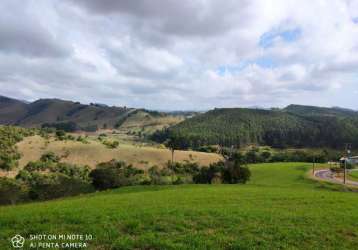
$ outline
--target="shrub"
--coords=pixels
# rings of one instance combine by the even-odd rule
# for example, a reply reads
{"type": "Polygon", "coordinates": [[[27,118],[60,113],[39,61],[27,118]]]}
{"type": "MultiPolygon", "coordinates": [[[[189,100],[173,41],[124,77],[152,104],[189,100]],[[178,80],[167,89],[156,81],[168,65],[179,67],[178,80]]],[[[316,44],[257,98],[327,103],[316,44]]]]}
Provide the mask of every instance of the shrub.
{"type": "Polygon", "coordinates": [[[78,195],[79,194],[92,192],[94,191],[92,185],[89,183],[77,178],[73,178],[63,174],[59,173],[53,173],[51,174],[41,175],[41,177],[39,178],[31,185],[29,193],[29,197],[34,200],[45,200],[63,197],[68,196],[78,195]]]}
{"type": "Polygon", "coordinates": [[[199,172],[193,177],[193,181],[196,183],[208,184],[221,183],[225,183],[232,184],[241,183],[245,184],[250,178],[251,174],[250,170],[246,167],[241,167],[238,162],[230,161],[225,162],[221,161],[216,163],[212,164],[208,167],[201,168],[199,172]]]}
{"type": "Polygon", "coordinates": [[[78,138],[77,136],[77,141],[83,143],[84,144],[88,144],[89,143],[88,140],[85,140],[87,139],[81,136],[79,136],[78,138]]]}
{"type": "Polygon", "coordinates": [[[107,146],[107,148],[113,149],[118,148],[119,144],[119,142],[117,141],[110,141],[106,140],[101,142],[106,146],[107,146]]]}
{"type": "Polygon", "coordinates": [[[97,165],[96,169],[92,170],[89,175],[95,188],[101,190],[113,188],[117,188],[123,186],[138,184],[135,177],[136,175],[143,174],[143,171],[138,169],[133,168],[131,165],[127,165],[126,163],[119,161],[112,160],[112,161],[106,163],[102,163],[97,165]]]}
{"type": "Polygon", "coordinates": [[[250,179],[251,173],[249,169],[250,168],[239,166],[241,165],[232,162],[228,164],[228,166],[222,169],[222,179],[223,183],[233,184],[240,183],[244,183],[244,184],[250,179]]]}
{"type": "Polygon", "coordinates": [[[55,134],[58,140],[64,140],[66,135],[66,132],[63,130],[57,130],[55,134]]]}
{"type": "Polygon", "coordinates": [[[57,155],[53,152],[47,152],[43,154],[40,159],[43,162],[52,162],[56,163],[60,161],[60,157],[56,156],[57,155]]]}
{"type": "Polygon", "coordinates": [[[27,195],[27,191],[26,186],[23,185],[19,182],[13,179],[11,179],[4,177],[0,177],[0,204],[15,204],[21,201],[27,200],[26,199],[27,195]]]}
{"type": "Polygon", "coordinates": [[[54,162],[48,161],[49,162],[40,161],[37,161],[33,162],[29,162],[24,168],[24,170],[31,172],[36,171],[44,171],[52,168],[52,165],[54,165],[54,162]]]}
{"type": "Polygon", "coordinates": [[[11,152],[7,151],[9,152],[0,152],[0,169],[2,169],[8,171],[18,166],[18,161],[20,158],[20,157],[19,153],[15,152],[11,152]]]}
{"type": "Polygon", "coordinates": [[[205,184],[209,184],[211,183],[212,175],[211,177],[209,167],[202,167],[199,172],[195,175],[194,174],[193,181],[196,183],[205,184]]]}
{"type": "Polygon", "coordinates": [[[245,154],[245,162],[248,163],[255,163],[262,162],[262,160],[260,156],[257,152],[257,150],[253,149],[249,151],[245,154]]]}
{"type": "Polygon", "coordinates": [[[271,153],[268,151],[263,151],[261,154],[261,158],[264,162],[268,162],[271,156],[271,153]]]}
{"type": "Polygon", "coordinates": [[[79,179],[84,180],[82,181],[90,182],[90,180],[89,176],[90,170],[89,166],[79,166],[71,164],[65,163],[59,163],[56,165],[52,166],[51,171],[55,173],[60,173],[72,178],[79,179]]]}
{"type": "Polygon", "coordinates": [[[148,170],[148,172],[150,179],[150,184],[157,185],[165,185],[172,184],[173,177],[172,179],[173,173],[171,169],[165,168],[160,169],[157,165],[153,166],[148,170]]]}
{"type": "Polygon", "coordinates": [[[78,125],[74,122],[73,122],[69,121],[71,122],[66,122],[48,123],[44,123],[42,126],[43,129],[55,129],[59,131],[70,132],[74,132],[78,130],[80,130],[79,129],[78,125]]]}
{"type": "Polygon", "coordinates": [[[191,162],[187,162],[189,161],[182,163],[178,162],[174,162],[168,161],[166,167],[172,171],[176,174],[193,174],[198,173],[200,168],[198,164],[199,163],[191,162]]]}

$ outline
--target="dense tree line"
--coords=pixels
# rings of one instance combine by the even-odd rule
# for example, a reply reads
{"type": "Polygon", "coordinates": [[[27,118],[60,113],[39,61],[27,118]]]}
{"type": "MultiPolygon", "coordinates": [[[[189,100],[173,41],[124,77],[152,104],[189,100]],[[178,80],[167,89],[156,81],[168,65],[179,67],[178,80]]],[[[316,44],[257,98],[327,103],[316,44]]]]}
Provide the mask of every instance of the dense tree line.
{"type": "Polygon", "coordinates": [[[250,170],[246,167],[242,167],[239,162],[231,161],[222,161],[212,164],[207,167],[200,166],[196,163],[190,162],[170,162],[164,167],[153,166],[146,171],[136,168],[131,165],[121,161],[113,160],[98,164],[95,169],[91,169],[87,166],[81,166],[60,162],[60,158],[51,152],[47,152],[37,161],[28,163],[17,175],[15,179],[10,178],[0,177],[0,204],[15,204],[21,202],[52,199],[61,197],[70,196],[102,190],[117,188],[125,186],[138,185],[175,185],[189,183],[207,184],[216,183],[226,183],[230,184],[245,183],[250,179],[250,170]]]}
{"type": "Polygon", "coordinates": [[[358,115],[354,112],[350,115],[337,112],[332,114],[308,112],[305,116],[303,111],[295,113],[294,110],[265,110],[233,108],[235,109],[216,109],[184,121],[170,128],[154,133],[151,139],[162,143],[168,140],[176,141],[182,149],[189,148],[197,149],[206,145],[218,145],[243,147],[250,144],[267,145],[277,148],[298,147],[319,147],[342,148],[346,142],[351,142],[356,148],[358,145],[358,115]]]}

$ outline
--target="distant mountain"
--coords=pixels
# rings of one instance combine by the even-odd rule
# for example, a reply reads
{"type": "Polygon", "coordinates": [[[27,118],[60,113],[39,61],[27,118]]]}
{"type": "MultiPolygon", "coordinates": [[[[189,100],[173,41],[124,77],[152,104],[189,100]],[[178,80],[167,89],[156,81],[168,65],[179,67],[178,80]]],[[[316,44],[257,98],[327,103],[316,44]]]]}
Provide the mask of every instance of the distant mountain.
{"type": "Polygon", "coordinates": [[[235,145],[241,146],[251,144],[268,145],[276,147],[320,147],[343,148],[345,143],[352,142],[354,147],[358,147],[358,112],[339,108],[326,108],[296,105],[291,105],[283,109],[266,110],[242,108],[225,108],[215,109],[186,120],[168,129],[153,135],[153,139],[161,142],[170,138],[175,139],[182,148],[189,147],[195,148],[204,145],[208,145],[220,144],[228,146],[235,145]]]}
{"type": "Polygon", "coordinates": [[[98,104],[87,105],[81,104],[78,102],[66,101],[58,99],[41,99],[31,103],[27,103],[17,100],[2,96],[0,99],[0,123],[8,125],[17,125],[27,127],[40,127],[44,124],[75,123],[79,129],[83,128],[94,127],[102,128],[103,127],[114,127],[120,119],[134,110],[123,107],[110,107],[98,104]]]}
{"type": "Polygon", "coordinates": [[[44,126],[61,128],[69,130],[84,130],[91,131],[103,128],[120,128],[122,132],[127,132],[136,133],[143,132],[150,133],[154,130],[173,125],[185,119],[185,114],[175,114],[123,107],[111,107],[107,105],[99,103],[92,103],[88,105],[82,104],[78,102],[59,100],[61,99],[41,99],[30,103],[2,96],[0,96],[0,124],[9,125],[16,125],[26,127],[40,127],[44,126]]]}
{"type": "Polygon", "coordinates": [[[27,105],[25,102],[10,98],[2,96],[0,96],[0,124],[15,124],[18,120],[20,117],[24,117],[26,115],[27,111],[27,105]]]}

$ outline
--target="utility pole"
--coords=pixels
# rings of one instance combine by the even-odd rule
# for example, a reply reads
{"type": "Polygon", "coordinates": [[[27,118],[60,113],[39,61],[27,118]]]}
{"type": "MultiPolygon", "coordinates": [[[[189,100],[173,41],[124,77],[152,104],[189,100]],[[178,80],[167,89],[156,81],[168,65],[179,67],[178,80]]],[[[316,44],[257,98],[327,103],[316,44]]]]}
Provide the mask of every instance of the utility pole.
{"type": "Polygon", "coordinates": [[[346,175],[347,165],[347,161],[349,158],[351,152],[350,148],[351,150],[351,143],[346,143],[345,146],[346,153],[347,153],[344,164],[344,179],[343,183],[346,184],[346,175]]]}

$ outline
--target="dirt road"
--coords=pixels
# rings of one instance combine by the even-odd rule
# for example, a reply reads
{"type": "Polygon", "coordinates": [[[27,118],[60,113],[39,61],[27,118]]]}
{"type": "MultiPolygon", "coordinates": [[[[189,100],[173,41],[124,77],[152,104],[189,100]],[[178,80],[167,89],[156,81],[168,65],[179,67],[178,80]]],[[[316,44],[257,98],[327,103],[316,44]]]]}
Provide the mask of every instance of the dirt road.
{"type": "MultiPolygon", "coordinates": [[[[314,172],[314,176],[320,179],[323,179],[332,182],[340,184],[343,184],[343,180],[339,178],[335,177],[335,176],[331,170],[327,169],[322,169],[324,170],[319,170],[314,172]]],[[[358,182],[353,181],[349,180],[346,180],[346,184],[351,185],[358,186],[358,182]]]]}

